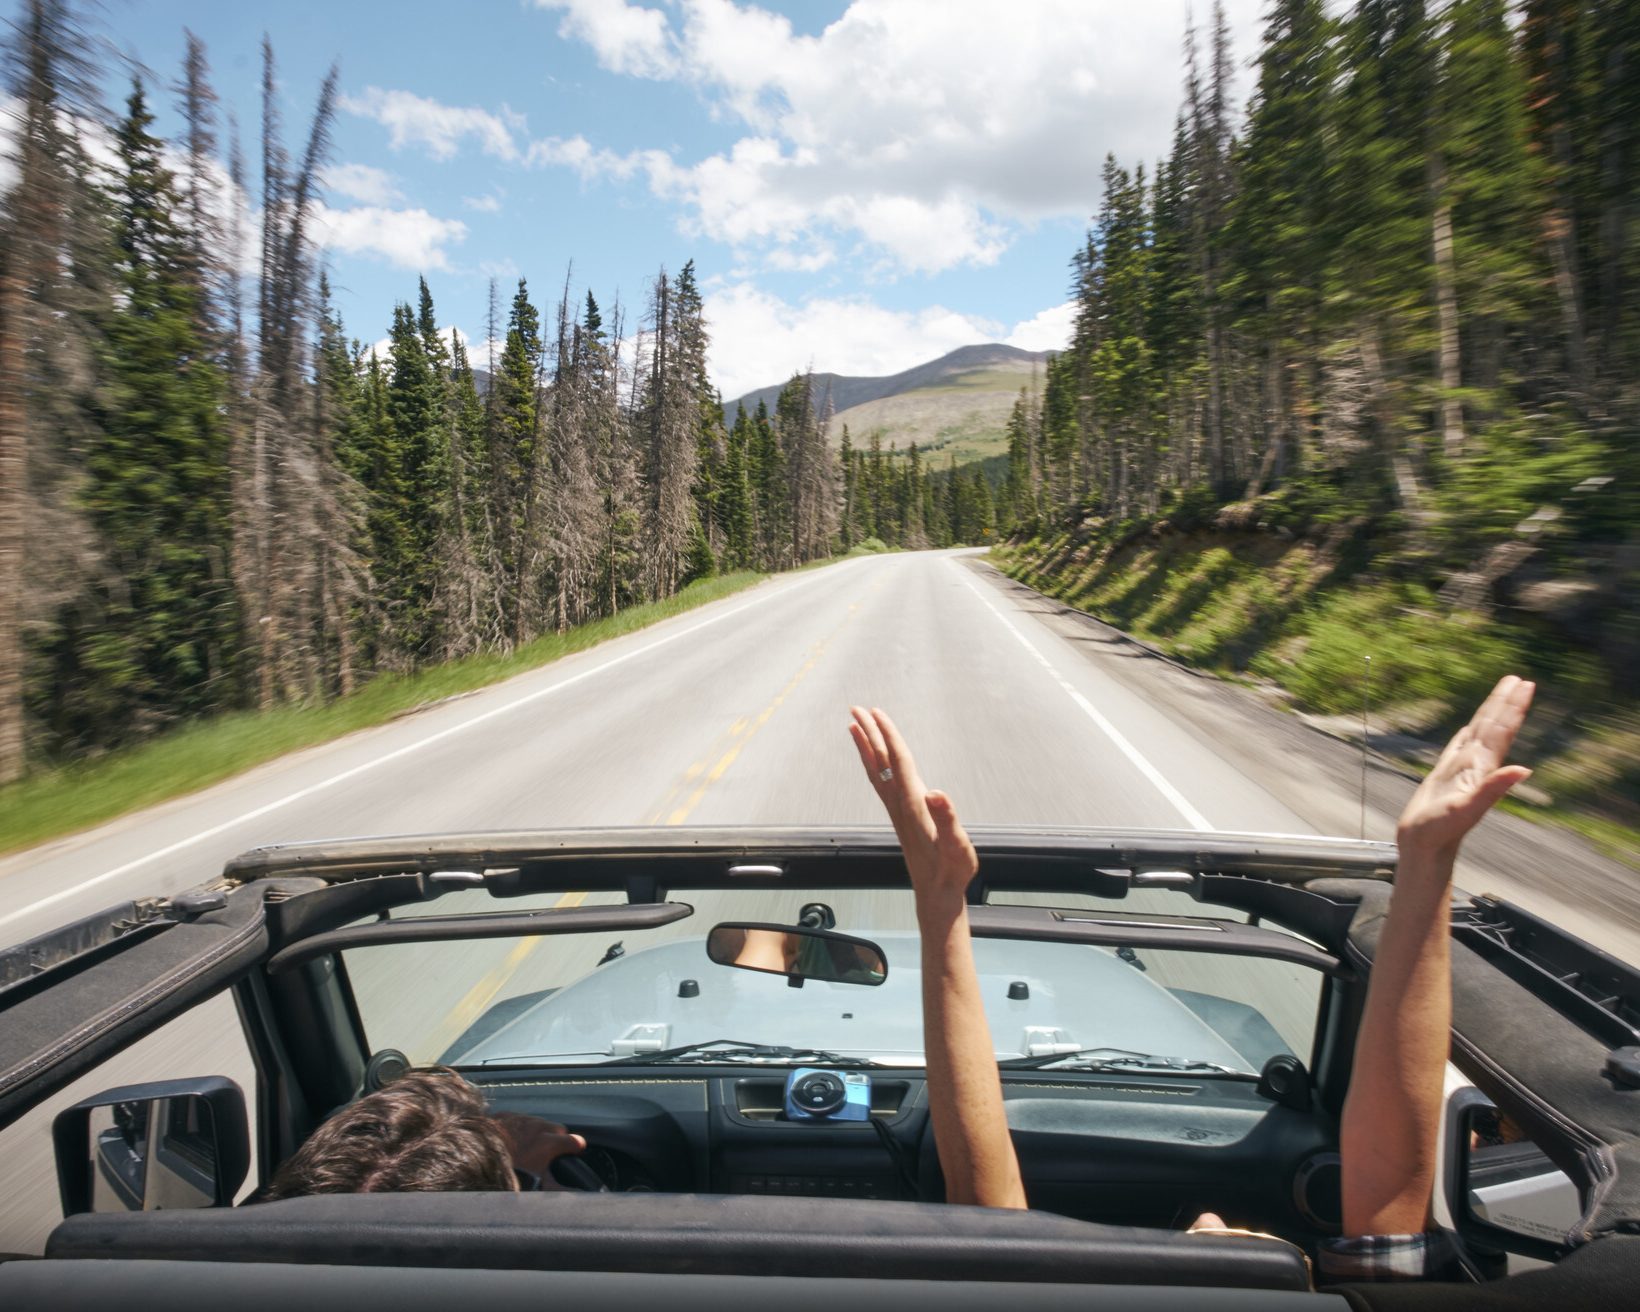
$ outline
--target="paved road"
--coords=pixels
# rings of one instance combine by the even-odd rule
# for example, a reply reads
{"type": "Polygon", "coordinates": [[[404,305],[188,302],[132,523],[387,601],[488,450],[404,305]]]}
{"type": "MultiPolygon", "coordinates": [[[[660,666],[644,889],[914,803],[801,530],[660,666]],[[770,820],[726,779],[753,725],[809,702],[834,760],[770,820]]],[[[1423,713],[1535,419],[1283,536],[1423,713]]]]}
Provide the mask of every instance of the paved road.
{"type": "MultiPolygon", "coordinates": [[[[1186,717],[1172,715],[1105,650],[1072,634],[999,576],[956,553],[921,553],[857,559],[781,579],[487,690],[270,765],[203,793],[0,863],[0,944],[14,942],[127,897],[174,892],[215,874],[227,857],[256,844],[334,836],[584,825],[881,822],[843,727],[851,701],[889,707],[916,748],[925,778],[953,793],[966,820],[982,823],[1063,823],[1310,832],[1304,813],[1186,717]]],[[[535,941],[453,945],[437,965],[385,950],[353,967],[371,1042],[434,1057],[491,1001],[584,974],[608,943],[535,941]]],[[[230,1005],[218,1002],[180,1021],[53,1106],[123,1079],[223,1072],[250,1084],[230,1005]]],[[[56,1214],[44,1109],[0,1137],[6,1184],[0,1204],[0,1251],[36,1249],[56,1214]]],[[[908,901],[886,893],[836,901],[845,925],[909,926],[908,901]]],[[[713,917],[791,910],[723,895],[696,898],[698,916],[668,933],[700,933],[713,917]]],[[[1186,964],[1160,962],[1164,983],[1200,984],[1186,964]]],[[[1279,980],[1249,975],[1236,985],[1264,997],[1280,993],[1279,980]]],[[[1272,1019],[1290,1033],[1303,1026],[1302,1007],[1272,1019]]]]}

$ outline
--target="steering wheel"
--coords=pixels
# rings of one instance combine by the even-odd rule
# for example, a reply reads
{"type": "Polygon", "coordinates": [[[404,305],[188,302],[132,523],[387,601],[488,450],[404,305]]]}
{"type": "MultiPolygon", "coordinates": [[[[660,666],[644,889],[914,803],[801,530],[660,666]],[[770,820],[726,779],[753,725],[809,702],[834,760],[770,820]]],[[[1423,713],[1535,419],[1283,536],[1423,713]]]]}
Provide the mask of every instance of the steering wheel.
{"type": "Polygon", "coordinates": [[[560,1184],[569,1189],[592,1192],[609,1192],[609,1187],[599,1174],[581,1157],[572,1154],[555,1158],[550,1168],[554,1177],[560,1184]]]}

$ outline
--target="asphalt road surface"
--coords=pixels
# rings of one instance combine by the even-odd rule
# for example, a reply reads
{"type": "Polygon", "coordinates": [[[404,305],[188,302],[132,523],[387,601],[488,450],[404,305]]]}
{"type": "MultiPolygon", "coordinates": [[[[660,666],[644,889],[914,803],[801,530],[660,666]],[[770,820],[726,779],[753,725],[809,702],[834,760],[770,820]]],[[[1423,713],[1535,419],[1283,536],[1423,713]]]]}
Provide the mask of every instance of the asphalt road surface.
{"type": "MultiPolygon", "coordinates": [[[[926,780],[949,791],[970,824],[1044,823],[1290,832],[1354,832],[1335,823],[1355,803],[1347,789],[1282,746],[1271,769],[1253,768],[1246,733],[1221,733],[1171,704],[1175,694],[1111,645],[1088,638],[1052,608],[961,553],[914,553],[857,559],[785,577],[477,693],[279,761],[198,794],[0,863],[0,945],[16,942],[126,898],[174,893],[216,874],[226,858],[258,844],[329,837],[568,826],[882,823],[844,727],[850,702],[889,708],[913,746],[926,780]]],[[[396,948],[353,954],[349,961],[372,1046],[400,1046],[419,1059],[435,1058],[495,1000],[568,982],[591,969],[610,935],[594,940],[529,939],[439,946],[437,958],[396,948]]],[[[57,1215],[48,1116],[70,1100],[127,1080],[226,1073],[251,1089],[250,1069],[231,1004],[219,1000],[182,1018],[1,1135],[0,1251],[37,1251],[57,1215]]],[[[1153,967],[1163,983],[1236,994],[1261,1003],[1289,1039],[1306,1035],[1301,973],[1263,963],[1192,962],[1170,956],[1153,967]]],[[[714,920],[795,912],[775,895],[693,895],[697,916],[643,940],[702,933],[714,920]]],[[[909,897],[889,892],[832,899],[843,928],[909,928],[909,897]]],[[[1628,925],[1578,926],[1632,959],[1639,940],[1628,925]]],[[[1389,797],[1369,815],[1370,833],[1387,834],[1389,797]]]]}

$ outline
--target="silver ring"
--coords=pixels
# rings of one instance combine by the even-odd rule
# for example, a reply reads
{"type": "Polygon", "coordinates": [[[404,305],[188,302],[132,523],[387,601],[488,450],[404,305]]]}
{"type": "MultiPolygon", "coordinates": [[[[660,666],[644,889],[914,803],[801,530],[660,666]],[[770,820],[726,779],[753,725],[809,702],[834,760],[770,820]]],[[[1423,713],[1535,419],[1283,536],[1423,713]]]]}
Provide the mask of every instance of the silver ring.
{"type": "Polygon", "coordinates": [[[879,779],[883,782],[891,782],[894,776],[892,767],[886,767],[879,771],[879,779]]]}

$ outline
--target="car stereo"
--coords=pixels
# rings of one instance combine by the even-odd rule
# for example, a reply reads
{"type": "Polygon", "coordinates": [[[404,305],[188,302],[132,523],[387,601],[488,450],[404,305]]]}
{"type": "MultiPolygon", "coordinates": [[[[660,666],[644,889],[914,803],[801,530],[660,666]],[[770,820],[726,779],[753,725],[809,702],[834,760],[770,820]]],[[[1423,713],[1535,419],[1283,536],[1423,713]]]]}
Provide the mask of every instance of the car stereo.
{"type": "Polygon", "coordinates": [[[784,1112],[786,1119],[793,1121],[817,1120],[867,1122],[871,1113],[871,1086],[869,1074],[855,1071],[841,1072],[800,1066],[791,1072],[786,1083],[784,1098],[784,1112]]]}

